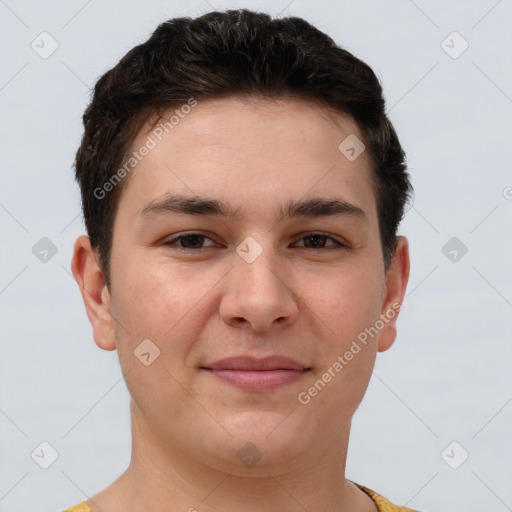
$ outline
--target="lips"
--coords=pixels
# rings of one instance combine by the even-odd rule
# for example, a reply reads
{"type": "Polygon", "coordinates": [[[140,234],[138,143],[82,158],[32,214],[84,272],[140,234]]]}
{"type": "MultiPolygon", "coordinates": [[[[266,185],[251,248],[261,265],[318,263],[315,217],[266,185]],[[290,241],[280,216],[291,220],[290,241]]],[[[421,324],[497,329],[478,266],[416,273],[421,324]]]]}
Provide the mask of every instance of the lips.
{"type": "Polygon", "coordinates": [[[250,356],[237,356],[219,360],[211,364],[204,366],[208,369],[215,370],[241,370],[254,371],[277,370],[295,370],[300,371],[306,368],[300,363],[290,358],[283,356],[271,356],[264,358],[257,358],[250,356]]]}
{"type": "Polygon", "coordinates": [[[258,392],[270,391],[292,383],[303,377],[310,369],[298,362],[290,358],[283,356],[271,356],[264,358],[257,358],[249,356],[237,356],[219,360],[206,365],[201,368],[222,381],[247,391],[258,392]]]}

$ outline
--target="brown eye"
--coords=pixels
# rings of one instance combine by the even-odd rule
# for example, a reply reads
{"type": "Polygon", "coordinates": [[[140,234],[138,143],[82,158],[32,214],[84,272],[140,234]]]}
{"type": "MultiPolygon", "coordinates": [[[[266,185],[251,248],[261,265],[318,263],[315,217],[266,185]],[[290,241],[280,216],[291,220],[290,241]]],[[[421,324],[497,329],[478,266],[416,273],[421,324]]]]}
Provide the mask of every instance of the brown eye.
{"type": "MultiPolygon", "coordinates": [[[[216,245],[207,235],[199,233],[186,233],[175,237],[165,242],[164,245],[172,246],[186,250],[196,250],[216,245]],[[209,239],[210,243],[206,245],[205,244],[209,239]]],[[[347,246],[330,236],[320,233],[310,233],[300,239],[304,244],[298,246],[308,249],[323,249],[327,250],[332,249],[339,249],[346,248],[347,246]]]]}
{"type": "Polygon", "coordinates": [[[199,249],[214,245],[213,243],[206,246],[203,245],[206,240],[212,240],[205,235],[198,233],[188,233],[173,238],[165,242],[164,241],[164,245],[174,246],[178,246],[178,248],[189,249],[199,249]]]}
{"type": "Polygon", "coordinates": [[[345,247],[345,245],[339,242],[332,237],[319,233],[313,233],[305,236],[300,239],[304,241],[304,247],[310,249],[319,249],[330,248],[345,247]],[[326,245],[327,240],[331,240],[333,243],[326,245]]]}

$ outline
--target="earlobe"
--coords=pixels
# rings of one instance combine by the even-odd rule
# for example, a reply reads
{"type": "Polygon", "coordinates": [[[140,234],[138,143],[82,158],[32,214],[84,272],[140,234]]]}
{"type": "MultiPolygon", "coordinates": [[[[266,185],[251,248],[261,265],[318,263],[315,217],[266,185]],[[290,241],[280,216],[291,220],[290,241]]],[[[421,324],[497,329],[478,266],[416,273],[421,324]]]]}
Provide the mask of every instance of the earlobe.
{"type": "Polygon", "coordinates": [[[407,238],[400,236],[397,239],[397,247],[393,256],[391,264],[386,275],[385,283],[383,293],[383,304],[381,312],[381,319],[384,325],[379,334],[378,345],[378,351],[381,352],[388,350],[393,344],[396,338],[397,332],[396,326],[398,314],[402,304],[408,282],[410,270],[410,266],[409,247],[407,238]]]}
{"type": "Polygon", "coordinates": [[[99,266],[96,260],[96,255],[94,250],[91,246],[89,237],[84,235],[78,238],[75,243],[73,256],[71,266],[73,274],[79,286],[82,296],[88,317],[93,329],[93,336],[97,346],[104,350],[112,350],[116,349],[115,334],[113,320],[111,313],[111,302],[110,293],[106,285],[104,275],[99,266]]]}

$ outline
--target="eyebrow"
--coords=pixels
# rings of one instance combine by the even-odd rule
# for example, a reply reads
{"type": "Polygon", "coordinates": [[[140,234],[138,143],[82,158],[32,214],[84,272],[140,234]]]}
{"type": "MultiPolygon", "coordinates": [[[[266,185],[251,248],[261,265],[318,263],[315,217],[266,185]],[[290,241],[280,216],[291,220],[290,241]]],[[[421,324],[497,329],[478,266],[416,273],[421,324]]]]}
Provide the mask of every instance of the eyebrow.
{"type": "MultiPolygon", "coordinates": [[[[236,220],[241,217],[239,209],[233,209],[231,205],[213,198],[168,194],[163,198],[150,203],[140,212],[143,217],[155,214],[160,214],[168,212],[192,215],[215,216],[236,220]]],[[[290,218],[311,218],[333,216],[349,216],[360,220],[368,224],[368,218],[363,209],[344,200],[335,198],[314,198],[298,201],[289,200],[285,205],[280,207],[278,213],[279,221],[290,218]]]]}

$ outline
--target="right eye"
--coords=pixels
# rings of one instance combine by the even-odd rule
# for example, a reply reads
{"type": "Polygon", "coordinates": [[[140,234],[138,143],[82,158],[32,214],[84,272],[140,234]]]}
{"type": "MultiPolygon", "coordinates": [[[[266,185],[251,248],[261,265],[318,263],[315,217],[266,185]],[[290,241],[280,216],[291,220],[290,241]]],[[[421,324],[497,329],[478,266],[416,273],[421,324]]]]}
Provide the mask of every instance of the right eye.
{"type": "Polygon", "coordinates": [[[201,233],[195,232],[188,233],[182,234],[164,242],[164,245],[175,246],[177,241],[178,243],[177,247],[181,249],[188,250],[193,250],[202,249],[211,246],[216,245],[213,243],[205,247],[202,246],[205,240],[211,240],[209,237],[201,233]]]}

